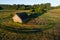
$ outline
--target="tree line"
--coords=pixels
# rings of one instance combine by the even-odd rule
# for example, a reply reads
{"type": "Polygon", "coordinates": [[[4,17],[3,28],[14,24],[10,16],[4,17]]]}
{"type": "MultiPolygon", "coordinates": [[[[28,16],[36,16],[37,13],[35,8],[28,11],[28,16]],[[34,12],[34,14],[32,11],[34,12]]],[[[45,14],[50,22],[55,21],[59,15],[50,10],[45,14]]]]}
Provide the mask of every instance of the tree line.
{"type": "Polygon", "coordinates": [[[40,4],[28,5],[20,4],[22,5],[18,4],[8,5],[6,4],[2,5],[4,4],[1,5],[0,3],[0,10],[32,10],[32,12],[38,12],[45,11],[50,9],[51,5],[50,3],[46,3],[44,4],[40,4]]]}

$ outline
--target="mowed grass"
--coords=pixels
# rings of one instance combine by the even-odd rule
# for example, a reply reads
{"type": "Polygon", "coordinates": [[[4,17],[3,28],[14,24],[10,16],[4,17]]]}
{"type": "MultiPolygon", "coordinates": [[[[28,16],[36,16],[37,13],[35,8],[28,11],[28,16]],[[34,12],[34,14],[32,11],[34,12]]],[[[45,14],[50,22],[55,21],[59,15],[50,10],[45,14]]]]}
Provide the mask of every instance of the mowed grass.
{"type": "MultiPolygon", "coordinates": [[[[42,15],[36,18],[31,20],[31,21],[34,20],[38,21],[37,24],[37,25],[31,25],[32,23],[30,25],[26,24],[15,23],[9,19],[9,21],[5,21],[1,22],[0,23],[6,26],[7,26],[6,29],[7,27],[11,26],[11,28],[17,28],[15,29],[20,28],[42,28],[44,30],[42,32],[38,33],[30,33],[32,34],[24,33],[18,33],[18,31],[16,32],[12,32],[4,29],[0,29],[0,39],[3,40],[60,40],[60,9],[52,9],[54,10],[50,10],[46,13],[45,13],[42,15]],[[38,23],[39,23],[40,24],[38,24],[38,23]]],[[[1,15],[3,16],[0,16],[0,18],[4,18],[8,17],[9,16],[11,12],[3,12],[5,11],[1,12],[2,13],[6,13],[4,14],[0,14],[1,15]],[[7,17],[5,17],[5,16],[6,16],[7,17]]],[[[10,18],[12,18],[11,16],[10,18]]],[[[12,11],[12,13],[13,13],[13,12],[12,11]]],[[[30,23],[30,22],[29,21],[29,23],[30,23]]]]}
{"type": "Polygon", "coordinates": [[[0,17],[10,16],[8,15],[13,14],[21,12],[30,12],[30,10],[0,10],[0,17]]]}
{"type": "MultiPolygon", "coordinates": [[[[12,11],[11,10],[0,10],[0,17],[2,19],[2,17],[4,22],[2,22],[2,24],[9,25],[9,26],[12,25],[13,26],[14,25],[14,26],[18,26],[19,29],[19,26],[22,26],[27,28],[29,28],[31,27],[34,28],[34,26],[36,27],[37,26],[37,28],[41,28],[42,26],[46,26],[47,25],[49,26],[50,23],[51,23],[51,25],[53,25],[52,23],[57,23],[57,22],[60,22],[59,20],[60,20],[60,12],[59,11],[60,9],[53,9],[53,10],[51,10],[46,13],[45,13],[42,15],[36,18],[35,19],[36,20],[38,25],[31,25],[30,24],[28,25],[28,24],[20,24],[20,23],[15,23],[13,22],[12,18],[15,13],[17,13],[17,12],[30,12],[30,10],[12,10],[12,11]],[[12,17],[10,17],[12,13],[13,14],[12,17]],[[40,22],[40,24],[38,24],[38,22],[40,22]],[[10,20],[9,17],[10,17],[10,20]],[[56,10],[58,10],[56,11],[56,10]],[[5,18],[7,18],[5,19],[5,18]],[[7,20],[7,21],[6,21],[7,20]],[[27,27],[28,26],[28,27],[27,27]]],[[[34,19],[31,19],[34,20],[34,19]]],[[[31,21],[32,22],[32,21],[31,21]]],[[[29,23],[29,22],[28,22],[29,23]]],[[[32,23],[31,24],[32,24],[32,23]]]]}
{"type": "MultiPolygon", "coordinates": [[[[60,9],[52,9],[54,10],[50,10],[46,13],[45,13],[42,15],[34,19],[38,22],[36,23],[38,24],[39,21],[40,23],[41,24],[37,25],[38,27],[38,28],[42,26],[45,26],[47,23],[47,25],[52,22],[53,24],[53,22],[56,23],[60,22],[60,10],[59,12],[60,9]],[[43,25],[43,23],[44,23],[44,24],[43,25]]],[[[10,25],[21,26],[27,26],[25,27],[30,26],[27,28],[34,26],[36,27],[36,25],[34,25],[22,24],[20,25],[20,23],[15,23],[12,21],[11,21],[14,14],[18,12],[30,12],[30,10],[11,10],[13,11],[9,10],[0,10],[0,19],[3,19],[4,23],[3,21],[2,25],[3,23],[7,25],[7,24],[10,25]],[[12,13],[12,17],[10,17],[11,15],[12,13]],[[9,18],[10,18],[10,19],[9,20],[9,18]]],[[[32,20],[34,20],[33,18],[32,20]]],[[[52,23],[51,25],[53,25],[52,23]]],[[[28,21],[28,23],[29,23],[29,22],[28,21]]],[[[31,22],[31,24],[32,24],[32,23],[31,22]]]]}

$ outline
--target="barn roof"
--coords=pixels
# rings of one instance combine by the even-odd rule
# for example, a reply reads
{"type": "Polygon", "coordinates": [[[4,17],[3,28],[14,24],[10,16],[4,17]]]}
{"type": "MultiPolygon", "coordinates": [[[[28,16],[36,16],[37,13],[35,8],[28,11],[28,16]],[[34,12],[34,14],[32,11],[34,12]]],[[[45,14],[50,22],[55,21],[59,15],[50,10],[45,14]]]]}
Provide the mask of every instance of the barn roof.
{"type": "Polygon", "coordinates": [[[27,20],[29,17],[27,13],[26,12],[22,12],[20,13],[16,13],[22,20],[23,22],[27,21],[27,20]]]}

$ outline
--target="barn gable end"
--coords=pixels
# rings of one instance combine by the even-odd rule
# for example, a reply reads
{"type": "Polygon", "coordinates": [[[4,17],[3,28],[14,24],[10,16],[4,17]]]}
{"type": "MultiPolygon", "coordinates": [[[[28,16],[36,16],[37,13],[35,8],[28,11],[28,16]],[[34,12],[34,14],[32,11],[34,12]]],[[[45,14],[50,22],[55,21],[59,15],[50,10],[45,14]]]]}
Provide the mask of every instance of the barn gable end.
{"type": "Polygon", "coordinates": [[[25,23],[29,18],[29,17],[26,12],[21,12],[23,13],[17,13],[13,16],[13,20],[14,22],[25,23]]]}

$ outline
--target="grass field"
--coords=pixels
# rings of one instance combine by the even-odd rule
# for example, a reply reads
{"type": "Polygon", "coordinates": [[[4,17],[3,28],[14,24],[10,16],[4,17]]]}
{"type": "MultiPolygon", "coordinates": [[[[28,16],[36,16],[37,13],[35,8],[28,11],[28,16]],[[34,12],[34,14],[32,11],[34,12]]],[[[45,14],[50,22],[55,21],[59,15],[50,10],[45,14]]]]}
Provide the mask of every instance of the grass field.
{"type": "Polygon", "coordinates": [[[14,23],[13,21],[11,21],[12,19],[11,18],[13,17],[10,14],[15,12],[11,12],[9,11],[9,12],[6,12],[6,11],[0,11],[0,24],[5,25],[3,26],[2,27],[0,26],[0,40],[60,40],[60,9],[53,9],[53,10],[50,10],[47,13],[45,13],[39,16],[39,17],[32,19],[27,24],[14,23]],[[41,32],[38,32],[36,33],[34,32],[34,33],[21,33],[21,32],[19,32],[19,30],[20,28],[39,28],[43,30],[41,32]],[[35,25],[34,23],[36,23],[35,25]],[[13,31],[11,31],[12,29],[13,31]],[[17,30],[16,32],[15,30],[17,30]],[[9,30],[9,29],[11,29],[9,30]],[[7,21],[6,21],[7,20],[7,21]],[[10,27],[10,28],[9,28],[10,27]],[[13,29],[14,29],[14,30],[13,29]]]}

